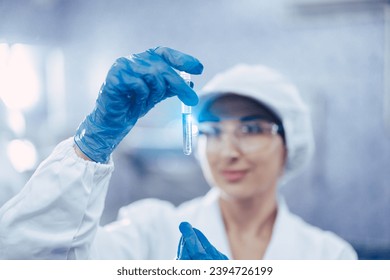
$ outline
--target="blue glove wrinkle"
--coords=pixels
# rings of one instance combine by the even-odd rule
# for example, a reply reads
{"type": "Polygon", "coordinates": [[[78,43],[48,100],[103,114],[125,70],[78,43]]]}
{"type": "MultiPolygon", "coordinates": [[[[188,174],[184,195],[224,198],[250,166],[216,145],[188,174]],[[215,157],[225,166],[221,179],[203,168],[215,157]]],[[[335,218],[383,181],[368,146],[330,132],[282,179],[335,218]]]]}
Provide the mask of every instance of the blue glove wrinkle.
{"type": "MultiPolygon", "coordinates": [[[[164,47],[157,47],[158,51],[149,50],[144,53],[132,56],[131,59],[135,61],[139,60],[141,58],[153,62],[154,67],[149,67],[149,73],[156,77],[162,76],[165,81],[165,86],[166,92],[163,99],[177,95],[179,99],[187,105],[194,106],[198,103],[198,98],[194,90],[190,87],[188,85],[173,68],[190,73],[199,74],[203,71],[203,65],[196,58],[172,49],[164,47]],[[191,70],[193,68],[200,68],[195,71],[191,70]],[[164,59],[164,57],[169,57],[169,59],[164,59]],[[184,63],[186,65],[180,65],[184,63]]],[[[143,66],[151,66],[146,64],[143,66]]]]}
{"type": "Polygon", "coordinates": [[[190,254],[189,253],[186,247],[185,242],[182,235],[182,237],[180,239],[178,247],[177,255],[176,259],[179,260],[191,260],[190,254]]]}
{"type": "MultiPolygon", "coordinates": [[[[137,63],[136,68],[139,73],[145,73],[141,77],[147,84],[149,88],[153,93],[154,98],[147,104],[146,108],[149,110],[155,106],[159,102],[169,97],[176,96],[187,105],[192,106],[196,105],[198,102],[198,98],[196,94],[172,67],[176,67],[176,63],[173,59],[168,66],[161,56],[153,52],[146,52],[140,54],[132,55],[129,61],[132,63],[137,63]],[[149,63],[145,63],[146,59],[149,63]]],[[[191,56],[181,53],[181,56],[189,60],[195,60],[191,56]]],[[[199,63],[199,61],[195,59],[199,63]]]]}
{"type": "Polygon", "coordinates": [[[229,259],[223,254],[218,251],[209,241],[199,229],[193,228],[194,231],[200,241],[208,255],[209,255],[213,258],[211,259],[226,260],[229,259]]]}
{"type": "Polygon", "coordinates": [[[143,79],[147,84],[150,89],[150,91],[154,93],[154,94],[149,97],[151,98],[147,98],[145,104],[144,104],[147,109],[143,111],[148,111],[152,108],[158,103],[166,98],[165,95],[167,91],[166,84],[164,80],[160,79],[158,75],[144,74],[143,79]]]}
{"type": "Polygon", "coordinates": [[[170,74],[165,76],[166,81],[169,85],[169,90],[172,96],[176,95],[182,102],[189,106],[195,106],[198,102],[199,100],[197,95],[193,89],[181,78],[179,74],[174,71],[170,74]]]}

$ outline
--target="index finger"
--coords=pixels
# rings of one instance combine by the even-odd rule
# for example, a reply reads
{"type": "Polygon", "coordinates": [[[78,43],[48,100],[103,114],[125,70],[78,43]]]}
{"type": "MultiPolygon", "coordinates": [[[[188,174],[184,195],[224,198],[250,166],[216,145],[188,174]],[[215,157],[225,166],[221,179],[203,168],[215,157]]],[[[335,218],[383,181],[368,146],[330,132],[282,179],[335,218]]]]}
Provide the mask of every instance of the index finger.
{"type": "Polygon", "coordinates": [[[154,49],[147,50],[156,54],[163,58],[164,61],[177,70],[184,71],[191,74],[201,74],[203,71],[203,66],[201,62],[196,58],[192,56],[176,50],[166,47],[161,46],[154,49]]]}

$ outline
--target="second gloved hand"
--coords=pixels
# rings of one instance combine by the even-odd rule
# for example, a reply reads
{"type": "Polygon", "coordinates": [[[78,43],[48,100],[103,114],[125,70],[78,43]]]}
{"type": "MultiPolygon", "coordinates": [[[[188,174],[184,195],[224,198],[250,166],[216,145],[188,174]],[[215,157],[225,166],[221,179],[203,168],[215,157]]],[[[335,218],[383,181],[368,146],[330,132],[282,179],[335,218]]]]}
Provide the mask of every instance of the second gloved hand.
{"type": "Polygon", "coordinates": [[[204,66],[194,57],[166,47],[158,47],[133,56],[119,58],[110,69],[99,93],[94,110],[88,115],[78,128],[74,138],[76,144],[81,151],[93,161],[104,163],[108,161],[111,153],[132,128],[139,118],[143,116],[160,101],[176,95],[181,101],[187,105],[193,106],[197,104],[198,98],[196,94],[184,81],[173,68],[192,74],[200,74],[204,66]]]}
{"type": "Polygon", "coordinates": [[[188,222],[182,222],[179,227],[182,234],[181,238],[179,242],[178,250],[176,259],[181,260],[229,260],[226,256],[217,250],[208,240],[201,231],[197,229],[192,227],[188,222]]]}

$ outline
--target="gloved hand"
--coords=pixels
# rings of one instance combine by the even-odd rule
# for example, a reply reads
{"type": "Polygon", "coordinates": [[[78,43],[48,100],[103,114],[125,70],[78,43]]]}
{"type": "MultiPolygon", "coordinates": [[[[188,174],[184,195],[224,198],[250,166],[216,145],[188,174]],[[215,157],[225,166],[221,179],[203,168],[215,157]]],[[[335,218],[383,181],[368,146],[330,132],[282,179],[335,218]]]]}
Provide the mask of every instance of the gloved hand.
{"type": "Polygon", "coordinates": [[[94,109],[84,120],[78,128],[74,138],[75,143],[82,152],[93,161],[104,163],[108,161],[111,153],[132,128],[140,117],[144,116],[147,112],[159,102],[169,97],[177,95],[180,100],[187,105],[192,106],[196,105],[198,101],[197,95],[186,83],[173,68],[192,74],[200,74],[203,70],[203,65],[194,57],[166,47],[159,47],[141,53],[117,59],[109,71],[99,93],[94,109]]]}
{"type": "Polygon", "coordinates": [[[202,232],[197,229],[192,227],[188,222],[182,222],[179,227],[182,234],[181,238],[179,242],[178,250],[176,259],[179,260],[229,260],[226,256],[217,250],[207,239],[202,232]]]}

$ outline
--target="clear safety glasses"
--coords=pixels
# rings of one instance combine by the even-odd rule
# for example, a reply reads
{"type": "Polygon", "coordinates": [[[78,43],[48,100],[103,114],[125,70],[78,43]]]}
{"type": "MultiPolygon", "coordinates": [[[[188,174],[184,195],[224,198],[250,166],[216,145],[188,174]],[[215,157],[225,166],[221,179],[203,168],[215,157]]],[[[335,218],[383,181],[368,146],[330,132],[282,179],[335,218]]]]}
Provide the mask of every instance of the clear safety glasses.
{"type": "Polygon", "coordinates": [[[228,141],[232,143],[243,152],[245,153],[263,150],[269,148],[275,137],[280,131],[281,129],[277,124],[261,119],[255,119],[247,121],[233,120],[218,122],[202,122],[198,124],[198,136],[200,141],[203,137],[206,141],[206,148],[208,152],[217,152],[224,148],[225,141],[228,141]]]}

